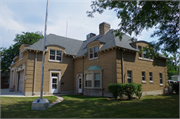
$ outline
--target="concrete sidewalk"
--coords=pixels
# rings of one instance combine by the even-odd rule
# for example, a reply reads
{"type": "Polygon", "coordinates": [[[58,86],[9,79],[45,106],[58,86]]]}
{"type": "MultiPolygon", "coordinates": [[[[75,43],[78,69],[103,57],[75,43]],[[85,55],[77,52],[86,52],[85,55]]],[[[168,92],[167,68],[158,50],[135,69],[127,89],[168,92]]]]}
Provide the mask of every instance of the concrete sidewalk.
{"type": "Polygon", "coordinates": [[[0,96],[1,97],[26,97],[24,94],[18,91],[16,91],[10,92],[9,89],[1,89],[0,96]]]}

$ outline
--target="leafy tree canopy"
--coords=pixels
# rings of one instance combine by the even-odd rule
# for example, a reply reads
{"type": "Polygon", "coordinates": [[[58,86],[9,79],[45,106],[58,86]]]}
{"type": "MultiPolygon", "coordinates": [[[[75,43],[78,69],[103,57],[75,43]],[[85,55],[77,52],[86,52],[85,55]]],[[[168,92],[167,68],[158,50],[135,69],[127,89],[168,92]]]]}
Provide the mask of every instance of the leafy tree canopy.
{"type": "Polygon", "coordinates": [[[43,37],[42,33],[38,32],[32,33],[34,32],[22,32],[22,34],[17,34],[14,40],[15,44],[12,45],[8,48],[2,47],[0,48],[1,50],[1,71],[3,72],[5,71],[9,71],[9,68],[8,67],[12,64],[13,60],[14,57],[19,55],[19,49],[22,44],[28,44],[32,45],[33,44],[39,40],[43,38],[43,37]]]}
{"type": "Polygon", "coordinates": [[[162,51],[162,52],[164,56],[169,58],[171,60],[166,60],[166,63],[168,75],[168,79],[171,79],[171,76],[174,75],[178,75],[180,70],[179,68],[180,68],[178,65],[180,64],[180,55],[177,53],[169,53],[165,51],[162,51]]]}
{"type": "Polygon", "coordinates": [[[114,32],[116,32],[116,36],[119,36],[120,40],[122,39],[122,35],[125,33],[131,35],[136,35],[132,38],[134,39],[145,29],[147,30],[152,27],[157,26],[155,31],[154,32],[151,36],[152,37],[159,37],[158,42],[154,43],[151,44],[158,50],[160,50],[161,45],[164,50],[171,52],[177,52],[179,48],[179,37],[180,39],[179,30],[179,10],[180,6],[179,5],[179,1],[174,0],[172,1],[124,1],[104,0],[94,0],[96,1],[92,1],[91,7],[92,11],[87,11],[87,13],[89,17],[93,17],[93,13],[97,12],[101,14],[102,13],[107,9],[115,11],[117,16],[122,21],[118,24],[119,28],[114,32]]]}

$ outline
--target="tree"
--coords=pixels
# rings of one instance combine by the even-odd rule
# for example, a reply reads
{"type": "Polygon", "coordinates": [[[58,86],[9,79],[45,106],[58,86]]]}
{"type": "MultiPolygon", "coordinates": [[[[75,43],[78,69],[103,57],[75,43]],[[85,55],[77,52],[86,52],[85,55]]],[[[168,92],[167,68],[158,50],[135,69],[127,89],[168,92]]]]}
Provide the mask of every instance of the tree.
{"type": "Polygon", "coordinates": [[[137,35],[138,35],[145,29],[147,30],[152,27],[157,26],[156,29],[157,29],[151,36],[151,37],[155,37],[155,36],[159,37],[158,42],[152,44],[154,48],[157,48],[157,50],[163,49],[169,52],[178,52],[179,54],[179,40],[180,36],[179,31],[179,7],[180,9],[179,1],[173,0],[175,1],[123,1],[103,0],[94,0],[96,1],[92,1],[91,7],[92,11],[87,11],[88,17],[93,17],[94,12],[102,13],[107,9],[109,8],[109,10],[113,10],[117,13],[117,17],[122,20],[121,21],[118,26],[120,27],[116,30],[115,29],[116,35],[117,36],[119,36],[120,40],[122,39],[122,35],[125,33],[131,35],[136,35],[130,40],[136,39],[137,35]]]}
{"type": "Polygon", "coordinates": [[[171,60],[167,60],[166,63],[168,75],[168,79],[171,79],[172,74],[173,75],[177,75],[179,72],[179,66],[178,66],[180,63],[179,54],[175,53],[169,53],[165,51],[162,51],[163,55],[169,58],[171,60]]]}
{"type": "Polygon", "coordinates": [[[3,72],[5,71],[9,71],[9,68],[8,67],[13,63],[13,59],[14,57],[19,55],[19,49],[22,44],[28,44],[32,45],[33,44],[39,40],[43,38],[43,37],[42,33],[38,32],[32,33],[34,32],[22,32],[22,34],[17,34],[14,40],[15,44],[11,45],[9,48],[2,47],[0,48],[1,50],[1,71],[3,72]]]}

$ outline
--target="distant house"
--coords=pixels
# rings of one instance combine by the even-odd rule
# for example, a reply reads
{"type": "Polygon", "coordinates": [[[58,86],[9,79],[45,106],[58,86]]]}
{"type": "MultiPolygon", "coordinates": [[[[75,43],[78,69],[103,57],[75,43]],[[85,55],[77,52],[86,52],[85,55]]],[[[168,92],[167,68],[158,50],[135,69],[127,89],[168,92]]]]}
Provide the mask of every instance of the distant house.
{"type": "Polygon", "coordinates": [[[180,75],[173,75],[172,77],[171,75],[171,80],[178,81],[180,81],[180,75]]]}
{"type": "MultiPolygon", "coordinates": [[[[45,44],[46,48],[45,52],[44,73],[43,94],[61,93],[65,94],[72,93],[80,93],[84,95],[97,96],[112,96],[108,91],[107,85],[111,83],[138,83],[142,84],[143,94],[153,94],[162,93],[164,88],[168,85],[168,80],[166,62],[166,57],[162,57],[158,59],[151,57],[147,57],[146,52],[142,53],[137,52],[142,49],[149,44],[145,41],[130,42],[131,37],[124,35],[121,41],[115,35],[110,28],[110,24],[104,22],[99,25],[99,36],[92,33],[88,34],[86,40],[82,41],[53,34],[47,35],[45,44]],[[155,66],[153,65],[156,60],[159,63],[155,66]]],[[[20,91],[26,95],[40,95],[41,77],[42,59],[43,43],[44,39],[42,39],[32,45],[27,45],[25,44],[21,45],[19,55],[14,58],[15,63],[11,65],[10,80],[10,87],[15,86],[15,90],[20,91]]]]}
{"type": "Polygon", "coordinates": [[[5,71],[3,74],[1,71],[1,89],[9,88],[9,82],[10,76],[9,72],[5,71]]]}

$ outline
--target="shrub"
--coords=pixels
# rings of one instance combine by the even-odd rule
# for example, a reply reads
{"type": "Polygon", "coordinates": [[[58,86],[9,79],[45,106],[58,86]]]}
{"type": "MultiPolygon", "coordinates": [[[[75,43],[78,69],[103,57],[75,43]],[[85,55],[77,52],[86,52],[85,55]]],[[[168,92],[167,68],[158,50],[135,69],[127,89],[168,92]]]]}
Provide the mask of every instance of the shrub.
{"type": "Polygon", "coordinates": [[[140,99],[142,95],[142,91],[141,93],[142,89],[142,84],[136,84],[136,93],[135,91],[136,96],[140,99]]]}
{"type": "Polygon", "coordinates": [[[116,84],[112,84],[112,83],[108,85],[108,89],[110,93],[112,93],[113,96],[116,100],[119,94],[119,87],[118,89],[119,85],[120,84],[114,83],[116,84]]]}
{"type": "Polygon", "coordinates": [[[126,84],[124,86],[124,93],[127,97],[128,96],[129,99],[132,99],[132,97],[136,91],[136,84],[130,83],[126,84]]]}
{"type": "Polygon", "coordinates": [[[123,87],[124,89],[123,85],[125,84],[115,83],[113,84],[109,84],[108,87],[109,92],[112,93],[113,96],[116,100],[117,98],[117,97],[123,94],[123,87]]]}
{"type": "Polygon", "coordinates": [[[172,83],[171,85],[174,92],[175,89],[176,94],[179,94],[179,83],[172,83]]]}

